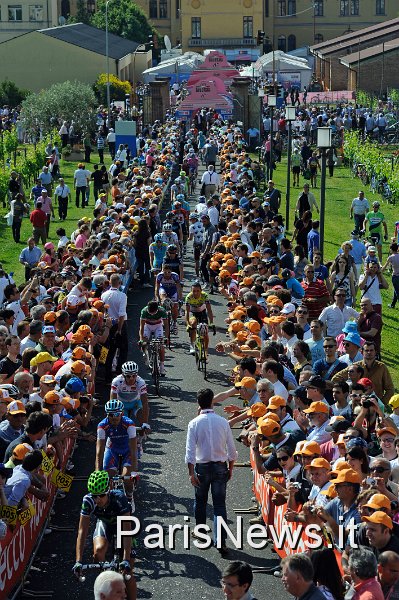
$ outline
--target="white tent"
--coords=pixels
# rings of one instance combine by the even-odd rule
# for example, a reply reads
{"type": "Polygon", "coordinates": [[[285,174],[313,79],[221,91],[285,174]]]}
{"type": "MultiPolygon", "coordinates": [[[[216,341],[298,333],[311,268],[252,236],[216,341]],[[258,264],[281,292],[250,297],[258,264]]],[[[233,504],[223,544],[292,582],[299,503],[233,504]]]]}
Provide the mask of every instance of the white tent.
{"type": "Polygon", "coordinates": [[[143,71],[143,80],[146,84],[151,81],[155,81],[159,76],[170,77],[174,77],[178,74],[181,78],[181,74],[187,75],[186,80],[191,73],[191,72],[204,62],[205,58],[201,54],[194,52],[187,52],[182,55],[173,57],[160,63],[156,66],[143,71]]]}
{"type": "Polygon", "coordinates": [[[273,71],[276,75],[277,81],[288,88],[292,85],[302,88],[309,85],[311,78],[312,70],[305,58],[294,56],[277,50],[262,56],[253,64],[245,69],[241,74],[249,76],[255,76],[271,80],[273,71]]]}

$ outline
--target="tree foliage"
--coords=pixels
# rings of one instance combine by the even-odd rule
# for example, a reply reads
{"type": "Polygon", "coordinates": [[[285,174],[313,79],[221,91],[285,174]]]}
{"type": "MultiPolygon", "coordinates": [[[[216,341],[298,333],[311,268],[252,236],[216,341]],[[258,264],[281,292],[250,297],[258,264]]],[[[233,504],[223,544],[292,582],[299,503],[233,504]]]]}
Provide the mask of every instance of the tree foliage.
{"type": "Polygon", "coordinates": [[[13,82],[6,79],[0,83],[0,105],[7,105],[13,107],[17,106],[28,96],[30,92],[26,90],[18,88],[14,82],[13,82]]]}
{"type": "MultiPolygon", "coordinates": [[[[131,86],[129,82],[120,80],[117,76],[111,74],[109,75],[110,87],[110,97],[114,100],[125,100],[125,95],[131,93],[131,86]]],[[[100,103],[105,104],[107,100],[107,73],[102,73],[98,78],[94,85],[94,90],[100,103]]]]}
{"type": "MultiPolygon", "coordinates": [[[[111,33],[139,43],[147,43],[150,35],[156,32],[148,22],[144,11],[130,0],[120,0],[108,3],[108,28],[111,33]]],[[[97,4],[97,10],[91,19],[91,25],[101,29],[105,30],[105,18],[106,4],[105,0],[99,0],[97,4]]]]}
{"type": "Polygon", "coordinates": [[[87,3],[83,0],[77,0],[76,7],[76,14],[72,16],[70,15],[67,20],[68,24],[79,23],[90,24],[91,15],[87,9],[87,3]]]}
{"type": "Polygon", "coordinates": [[[37,94],[32,94],[23,101],[22,106],[21,118],[28,132],[37,137],[40,130],[44,133],[49,132],[60,125],[62,121],[73,122],[76,132],[81,132],[93,129],[95,124],[95,110],[97,103],[93,88],[87,84],[76,81],[66,81],[61,83],[57,83],[37,94]]]}

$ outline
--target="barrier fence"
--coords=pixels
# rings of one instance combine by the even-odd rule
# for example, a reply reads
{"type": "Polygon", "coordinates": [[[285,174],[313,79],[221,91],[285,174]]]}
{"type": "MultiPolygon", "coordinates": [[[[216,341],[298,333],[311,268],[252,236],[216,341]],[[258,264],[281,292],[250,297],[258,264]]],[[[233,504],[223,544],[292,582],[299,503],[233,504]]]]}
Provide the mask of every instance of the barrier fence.
{"type": "MultiPolygon", "coordinates": [[[[8,529],[6,537],[0,541],[0,599],[12,599],[16,596],[24,582],[24,578],[34,559],[44,532],[57,491],[62,486],[54,484],[54,471],[45,475],[46,481],[46,487],[50,494],[45,502],[30,495],[28,500],[32,503],[34,514],[24,524],[18,519],[14,527],[8,529]]],[[[59,466],[60,470],[64,468],[72,451],[74,443],[74,439],[67,439],[62,452],[62,462],[59,466]]]]}

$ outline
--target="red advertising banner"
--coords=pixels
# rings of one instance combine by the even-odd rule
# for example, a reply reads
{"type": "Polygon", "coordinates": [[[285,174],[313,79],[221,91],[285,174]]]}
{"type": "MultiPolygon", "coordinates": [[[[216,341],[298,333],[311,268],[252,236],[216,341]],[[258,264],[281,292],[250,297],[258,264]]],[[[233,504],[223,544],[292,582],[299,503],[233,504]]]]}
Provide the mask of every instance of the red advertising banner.
{"type": "MultiPolygon", "coordinates": [[[[20,583],[36,545],[40,534],[45,524],[50,510],[52,506],[57,487],[51,483],[51,472],[46,478],[46,486],[51,495],[45,502],[31,496],[30,498],[35,510],[33,517],[23,525],[17,519],[17,523],[13,530],[9,528],[6,537],[0,541],[0,598],[6,598],[19,583],[20,583]]],[[[65,465],[73,447],[74,440],[67,439],[63,452],[62,466],[65,465]]]]}

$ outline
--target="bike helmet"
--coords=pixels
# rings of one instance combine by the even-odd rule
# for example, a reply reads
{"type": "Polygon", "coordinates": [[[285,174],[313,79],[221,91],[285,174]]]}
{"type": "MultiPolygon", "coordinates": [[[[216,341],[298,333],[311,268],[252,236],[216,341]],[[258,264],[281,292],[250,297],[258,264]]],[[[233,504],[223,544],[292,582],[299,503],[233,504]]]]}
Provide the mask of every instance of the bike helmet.
{"type": "Polygon", "coordinates": [[[201,336],[205,336],[208,332],[208,327],[205,323],[201,323],[197,325],[197,334],[201,336]]]}
{"type": "Polygon", "coordinates": [[[121,368],[122,372],[123,375],[136,374],[138,373],[138,364],[132,361],[128,361],[123,364],[121,368]]]}
{"type": "Polygon", "coordinates": [[[89,477],[88,481],[88,485],[87,485],[89,493],[96,495],[105,494],[109,489],[110,480],[107,471],[97,471],[92,473],[89,477]]]}
{"type": "Polygon", "coordinates": [[[184,201],[185,199],[185,198],[184,194],[179,194],[176,196],[176,200],[180,201],[184,201]]]}
{"type": "Polygon", "coordinates": [[[174,218],[174,215],[172,211],[168,211],[170,212],[167,212],[165,216],[166,216],[167,220],[169,218],[174,218]]]}
{"type": "Polygon", "coordinates": [[[198,214],[194,213],[190,213],[189,217],[190,221],[192,219],[197,219],[198,221],[199,216],[198,218],[198,214]]]}
{"type": "Polygon", "coordinates": [[[167,252],[176,251],[177,251],[177,246],[174,244],[169,244],[167,248],[167,252]]]}
{"type": "Polygon", "coordinates": [[[159,233],[154,236],[154,241],[157,242],[161,241],[162,243],[163,239],[162,234],[159,233]]]}
{"type": "Polygon", "coordinates": [[[19,399],[21,396],[21,394],[17,386],[16,386],[12,384],[2,384],[1,386],[0,384],[0,389],[5,390],[8,392],[10,398],[15,399],[19,399]]]}
{"type": "Polygon", "coordinates": [[[105,411],[107,414],[120,413],[123,411],[124,407],[123,402],[119,400],[115,399],[110,399],[105,405],[105,411]]]}
{"type": "Polygon", "coordinates": [[[171,224],[169,223],[165,223],[163,226],[163,231],[172,231],[172,229],[173,229],[171,224]]]}

